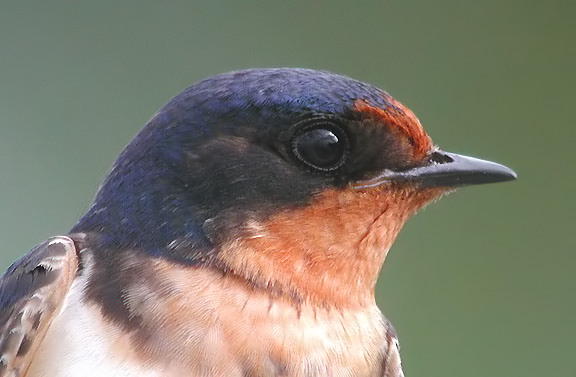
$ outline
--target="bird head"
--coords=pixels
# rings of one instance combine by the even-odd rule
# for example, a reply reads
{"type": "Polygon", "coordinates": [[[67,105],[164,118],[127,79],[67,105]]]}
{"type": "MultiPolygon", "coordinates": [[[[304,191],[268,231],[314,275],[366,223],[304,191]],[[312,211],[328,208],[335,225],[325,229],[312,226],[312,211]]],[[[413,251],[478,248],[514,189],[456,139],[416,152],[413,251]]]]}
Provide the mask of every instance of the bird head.
{"type": "Polygon", "coordinates": [[[312,302],[327,306],[367,305],[374,300],[374,286],[387,253],[406,220],[424,206],[459,186],[512,180],[516,176],[510,169],[494,163],[445,152],[435,146],[414,114],[384,91],[370,85],[332,73],[301,69],[254,69],[215,76],[189,87],[160,110],[122,153],[98,193],[93,206],[72,231],[96,235],[108,250],[138,249],[191,266],[217,269],[252,286],[298,302],[312,302]]]}

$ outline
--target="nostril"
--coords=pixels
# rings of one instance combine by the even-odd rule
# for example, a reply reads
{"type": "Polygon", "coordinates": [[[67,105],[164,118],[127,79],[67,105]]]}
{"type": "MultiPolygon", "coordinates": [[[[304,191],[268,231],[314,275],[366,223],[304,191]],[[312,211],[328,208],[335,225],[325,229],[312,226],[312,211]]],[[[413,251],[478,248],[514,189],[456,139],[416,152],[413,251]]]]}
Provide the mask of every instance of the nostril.
{"type": "Polygon", "coordinates": [[[440,152],[433,152],[430,156],[429,161],[433,163],[441,164],[450,163],[454,161],[454,159],[448,155],[440,152]]]}

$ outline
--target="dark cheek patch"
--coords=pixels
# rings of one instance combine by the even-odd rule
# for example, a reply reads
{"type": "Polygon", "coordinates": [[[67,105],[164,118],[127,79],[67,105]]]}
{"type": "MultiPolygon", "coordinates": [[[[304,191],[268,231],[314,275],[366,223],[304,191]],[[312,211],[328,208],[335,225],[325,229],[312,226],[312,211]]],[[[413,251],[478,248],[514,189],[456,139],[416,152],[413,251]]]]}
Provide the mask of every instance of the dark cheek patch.
{"type": "Polygon", "coordinates": [[[390,126],[395,126],[397,130],[401,132],[406,137],[413,148],[413,157],[416,159],[422,159],[432,148],[432,142],[430,138],[426,133],[417,118],[412,111],[394,99],[390,98],[386,100],[391,104],[384,109],[373,106],[364,100],[357,100],[354,105],[354,109],[368,117],[390,126]]]}

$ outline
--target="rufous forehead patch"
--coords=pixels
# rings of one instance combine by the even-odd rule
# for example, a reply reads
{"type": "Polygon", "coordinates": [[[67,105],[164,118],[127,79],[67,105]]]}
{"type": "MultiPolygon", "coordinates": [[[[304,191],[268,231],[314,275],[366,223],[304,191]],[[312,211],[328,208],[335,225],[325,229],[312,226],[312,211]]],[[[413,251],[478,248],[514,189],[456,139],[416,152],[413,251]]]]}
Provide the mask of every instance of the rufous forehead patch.
{"type": "Polygon", "coordinates": [[[422,158],[431,150],[433,145],[431,140],[423,128],[418,119],[412,111],[399,102],[391,98],[387,98],[388,105],[386,109],[370,105],[367,101],[360,99],[356,100],[354,107],[355,110],[364,114],[369,117],[386,124],[396,126],[408,139],[414,148],[414,158],[422,158]]]}

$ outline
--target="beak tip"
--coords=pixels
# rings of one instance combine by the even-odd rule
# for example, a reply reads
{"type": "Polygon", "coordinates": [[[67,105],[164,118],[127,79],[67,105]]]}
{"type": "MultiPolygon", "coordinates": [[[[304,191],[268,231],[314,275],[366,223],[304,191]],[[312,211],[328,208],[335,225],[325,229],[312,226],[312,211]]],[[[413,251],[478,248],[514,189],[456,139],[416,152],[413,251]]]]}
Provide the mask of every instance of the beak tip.
{"type": "Polygon", "coordinates": [[[511,169],[507,168],[507,176],[503,179],[506,179],[503,181],[509,181],[516,180],[518,177],[516,172],[511,169]]]}

